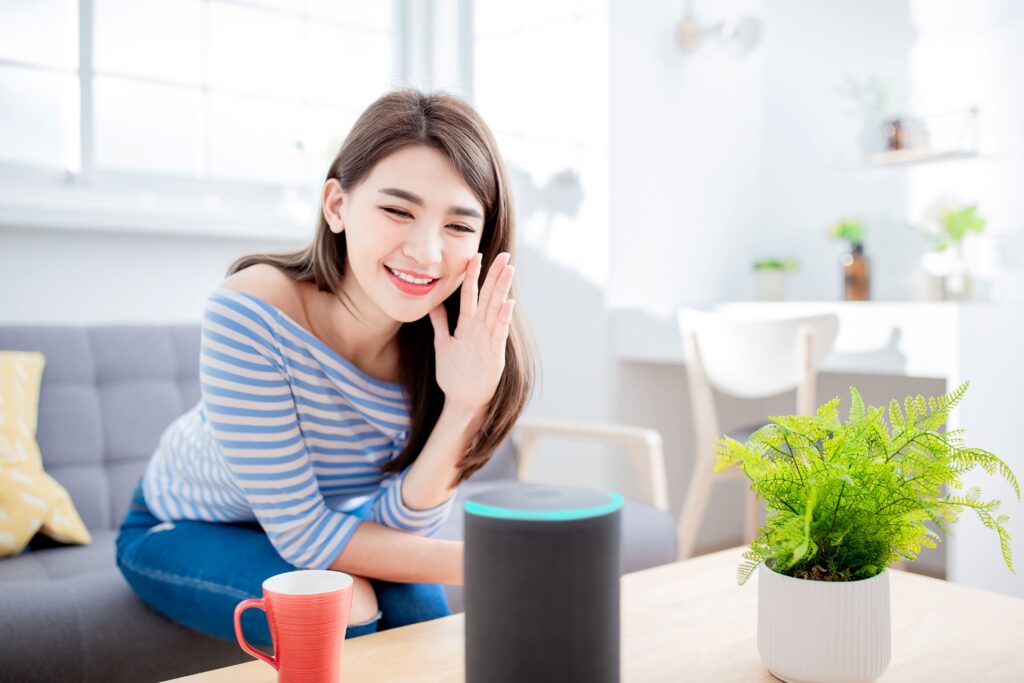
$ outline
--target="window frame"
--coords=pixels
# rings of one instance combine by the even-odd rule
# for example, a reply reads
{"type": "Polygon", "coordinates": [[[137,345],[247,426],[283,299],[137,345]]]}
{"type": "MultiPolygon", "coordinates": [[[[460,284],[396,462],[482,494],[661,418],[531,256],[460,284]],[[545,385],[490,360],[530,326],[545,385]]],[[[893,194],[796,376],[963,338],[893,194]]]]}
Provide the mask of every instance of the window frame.
{"type": "MultiPolygon", "coordinates": [[[[79,87],[79,135],[77,155],[72,152],[64,169],[0,161],[0,228],[67,229],[293,241],[307,238],[315,223],[315,215],[280,215],[290,192],[311,190],[307,184],[292,188],[288,184],[214,178],[193,178],[167,174],[97,169],[95,157],[95,120],[93,51],[95,0],[78,0],[78,67],[72,69],[0,59],[2,65],[77,76],[79,87]]],[[[399,84],[430,89],[437,80],[433,70],[435,18],[441,2],[453,3],[458,19],[458,48],[460,60],[472,60],[472,0],[392,0],[394,20],[392,47],[399,84]]],[[[460,62],[457,88],[463,96],[470,96],[472,66],[460,62]]],[[[132,77],[133,81],[163,83],[158,79],[132,77]]],[[[245,0],[220,0],[250,6],[245,0]]]]}

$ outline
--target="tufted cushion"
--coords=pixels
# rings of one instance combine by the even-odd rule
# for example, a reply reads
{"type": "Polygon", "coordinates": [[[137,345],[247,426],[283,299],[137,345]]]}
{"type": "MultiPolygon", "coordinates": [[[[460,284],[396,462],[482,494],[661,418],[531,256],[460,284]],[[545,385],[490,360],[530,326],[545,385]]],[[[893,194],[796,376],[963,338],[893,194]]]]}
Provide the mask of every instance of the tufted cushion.
{"type": "Polygon", "coordinates": [[[47,360],[40,390],[38,430],[38,441],[45,469],[68,490],[86,526],[91,530],[116,529],[127,509],[129,498],[164,428],[199,400],[198,369],[200,335],[198,324],[175,325],[121,325],[87,326],[9,325],[0,327],[0,350],[42,351],[47,360]]]}
{"type": "Polygon", "coordinates": [[[19,554],[38,532],[67,543],[88,544],[90,536],[66,489],[44,470],[36,438],[39,392],[45,364],[45,356],[37,351],[0,351],[0,555],[9,556],[19,554]]]}
{"type": "Polygon", "coordinates": [[[173,622],[154,612],[135,596],[116,569],[105,571],[88,571],[61,578],[40,578],[17,581],[17,590],[3,594],[3,623],[19,625],[5,630],[0,655],[3,666],[0,680],[24,683],[58,681],[102,682],[106,683],[159,681],[253,660],[234,643],[210,638],[173,622]]]}

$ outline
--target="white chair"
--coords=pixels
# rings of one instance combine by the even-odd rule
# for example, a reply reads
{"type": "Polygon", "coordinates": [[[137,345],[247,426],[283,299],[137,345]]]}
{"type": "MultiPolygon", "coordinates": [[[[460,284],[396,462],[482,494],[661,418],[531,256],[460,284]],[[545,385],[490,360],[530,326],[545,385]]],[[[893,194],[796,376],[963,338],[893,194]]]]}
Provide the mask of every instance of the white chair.
{"type": "MultiPolygon", "coordinates": [[[[722,473],[714,473],[716,439],[722,435],[714,402],[714,389],[733,396],[752,399],[773,396],[796,388],[796,413],[808,415],[816,410],[815,388],[818,368],[833,345],[838,329],[838,318],[834,314],[784,318],[720,312],[713,313],[696,309],[681,309],[677,317],[684,346],[685,362],[694,429],[694,467],[679,518],[677,552],[680,560],[692,556],[714,484],[733,479],[748,481],[741,468],[734,468],[722,473]]],[[[756,534],[759,521],[758,501],[747,486],[745,494],[744,540],[749,543],[756,534]]]]}

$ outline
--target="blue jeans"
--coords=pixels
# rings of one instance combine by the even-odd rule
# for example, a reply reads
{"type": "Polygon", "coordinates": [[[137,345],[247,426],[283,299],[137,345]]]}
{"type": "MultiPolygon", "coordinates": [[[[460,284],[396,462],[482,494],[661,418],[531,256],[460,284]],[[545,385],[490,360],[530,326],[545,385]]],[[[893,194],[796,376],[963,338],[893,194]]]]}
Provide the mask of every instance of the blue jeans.
{"type": "MultiPolygon", "coordinates": [[[[170,619],[202,633],[235,642],[233,618],[235,606],[244,599],[262,596],[262,582],[269,577],[296,569],[281,558],[258,523],[218,523],[184,520],[163,523],[147,509],[140,482],[136,488],[127,514],[121,525],[117,541],[117,565],[131,587],[149,606],[170,619]]],[[[443,588],[439,585],[395,583],[370,579],[377,597],[379,611],[376,617],[365,623],[349,625],[345,633],[348,638],[450,615],[450,611],[443,588]]],[[[243,634],[253,646],[272,646],[266,615],[262,610],[245,610],[242,619],[243,634]]]]}

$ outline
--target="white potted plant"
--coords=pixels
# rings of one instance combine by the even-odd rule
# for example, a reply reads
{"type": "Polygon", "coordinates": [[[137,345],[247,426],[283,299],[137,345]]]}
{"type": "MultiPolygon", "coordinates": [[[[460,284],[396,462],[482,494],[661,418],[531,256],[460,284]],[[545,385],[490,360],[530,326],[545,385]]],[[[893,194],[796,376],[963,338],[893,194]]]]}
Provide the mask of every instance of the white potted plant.
{"type": "Polygon", "coordinates": [[[794,271],[798,268],[798,262],[792,259],[764,259],[754,262],[753,267],[755,282],[755,298],[759,301],[780,301],[785,299],[786,279],[787,274],[794,271]]]}
{"type": "Polygon", "coordinates": [[[933,250],[922,259],[922,267],[932,278],[940,278],[939,298],[955,300],[971,300],[976,296],[975,285],[967,255],[967,244],[973,237],[983,234],[988,221],[979,214],[977,204],[961,205],[949,200],[940,200],[929,209],[926,222],[918,229],[932,244],[933,250]]]}
{"type": "Polygon", "coordinates": [[[876,680],[888,666],[891,649],[888,564],[897,560],[915,560],[923,547],[934,547],[939,535],[925,525],[930,521],[945,532],[965,508],[973,509],[986,527],[996,531],[1006,565],[1013,571],[1006,515],[997,515],[999,500],[983,501],[978,486],[964,492],[961,475],[977,467],[1007,479],[1020,500],[1019,486],[1007,464],[989,452],[964,445],[962,433],[940,431],[967,388],[966,382],[950,394],[934,398],[908,397],[902,407],[894,400],[887,409],[865,405],[856,389],[851,387],[851,405],[846,423],[840,420],[837,397],[821,407],[814,416],[775,417],[744,444],[725,436],[719,439],[717,471],[740,465],[751,482],[751,490],[767,504],[767,516],[737,573],[741,584],[758,571],[758,651],[771,674],[790,683],[856,683],[876,680]]]}

